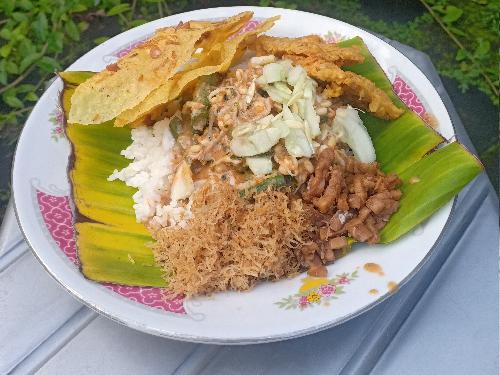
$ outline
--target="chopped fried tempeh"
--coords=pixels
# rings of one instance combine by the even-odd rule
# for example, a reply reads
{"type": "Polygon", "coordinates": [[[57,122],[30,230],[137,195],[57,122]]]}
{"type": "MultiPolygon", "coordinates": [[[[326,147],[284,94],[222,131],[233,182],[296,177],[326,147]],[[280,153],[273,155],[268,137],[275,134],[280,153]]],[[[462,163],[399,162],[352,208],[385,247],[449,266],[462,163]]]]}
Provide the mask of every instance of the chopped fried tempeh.
{"type": "Polygon", "coordinates": [[[364,58],[360,51],[355,47],[340,47],[334,44],[329,44],[323,41],[320,37],[313,35],[297,38],[280,38],[263,35],[257,38],[255,48],[258,55],[263,55],[272,54],[280,57],[286,54],[312,56],[317,56],[322,58],[339,66],[350,65],[363,62],[364,58]]]}
{"type": "Polygon", "coordinates": [[[373,113],[377,117],[384,119],[394,119],[399,117],[405,110],[396,107],[392,101],[385,92],[380,89],[371,81],[364,77],[349,71],[344,71],[333,63],[324,59],[312,56],[286,55],[286,58],[304,67],[310,76],[328,83],[326,88],[323,92],[323,96],[327,98],[333,98],[343,95],[350,100],[352,104],[373,113]]]}

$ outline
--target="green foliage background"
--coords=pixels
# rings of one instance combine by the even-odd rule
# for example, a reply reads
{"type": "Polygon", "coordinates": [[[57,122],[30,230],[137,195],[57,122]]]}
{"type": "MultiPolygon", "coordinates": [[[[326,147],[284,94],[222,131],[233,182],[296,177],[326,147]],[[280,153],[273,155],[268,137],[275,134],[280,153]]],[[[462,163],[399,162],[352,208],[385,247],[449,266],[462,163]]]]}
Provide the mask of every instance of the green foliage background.
{"type": "Polygon", "coordinates": [[[153,0],[0,0],[0,215],[1,219],[9,194],[10,165],[15,143],[25,120],[55,71],[63,69],[94,46],[123,31],[154,19],[189,10],[219,6],[242,5],[259,5],[299,9],[336,18],[414,47],[429,54],[443,79],[493,181],[497,185],[498,174],[499,36],[500,1],[494,0],[390,0],[384,1],[364,0],[262,0],[240,2],[236,1],[183,0],[179,1],[153,0]],[[471,101],[482,109],[467,108],[471,101]]]}

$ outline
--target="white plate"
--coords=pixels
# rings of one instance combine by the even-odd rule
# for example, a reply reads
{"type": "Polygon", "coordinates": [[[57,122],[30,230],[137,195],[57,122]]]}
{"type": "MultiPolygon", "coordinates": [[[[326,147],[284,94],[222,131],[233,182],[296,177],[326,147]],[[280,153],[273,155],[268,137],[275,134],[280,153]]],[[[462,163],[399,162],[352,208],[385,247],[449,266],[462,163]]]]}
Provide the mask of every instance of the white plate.
{"type": "MultiPolygon", "coordinates": [[[[356,246],[353,252],[329,267],[330,280],[323,280],[320,285],[308,282],[304,274],[289,280],[262,283],[248,293],[223,293],[190,301],[177,300],[169,302],[160,301],[158,290],[151,288],[131,288],[98,284],[84,278],[74,263],[76,259],[71,211],[69,203],[69,185],[66,171],[70,147],[60,129],[59,93],[62,88],[62,81],[58,78],[39,100],[25,126],[19,141],[13,171],[13,187],[16,211],[20,225],[29,244],[40,261],[52,276],[77,298],[97,311],[130,327],[153,334],[183,340],[212,343],[245,343],[266,342],[296,337],[337,325],[366,311],[390,295],[389,282],[401,286],[418,270],[431,252],[451,213],[451,201],[423,225],[393,244],[380,246],[356,246]],[[365,271],[365,263],[377,263],[383,268],[383,275],[365,271]],[[374,288],[379,294],[369,293],[374,288]]],[[[253,10],[257,19],[279,14],[282,18],[268,34],[279,36],[295,37],[307,34],[317,34],[333,39],[361,36],[388,75],[399,95],[419,114],[430,113],[438,119],[440,133],[446,138],[452,137],[454,132],[449,116],[438,94],[422,72],[397,50],[374,36],[348,24],[322,16],[291,10],[250,7],[234,7],[200,10],[164,18],[122,33],[90,51],[67,69],[99,71],[136,43],[149,35],[157,28],[193,19],[210,19],[227,17],[245,10],[253,10]]]]}

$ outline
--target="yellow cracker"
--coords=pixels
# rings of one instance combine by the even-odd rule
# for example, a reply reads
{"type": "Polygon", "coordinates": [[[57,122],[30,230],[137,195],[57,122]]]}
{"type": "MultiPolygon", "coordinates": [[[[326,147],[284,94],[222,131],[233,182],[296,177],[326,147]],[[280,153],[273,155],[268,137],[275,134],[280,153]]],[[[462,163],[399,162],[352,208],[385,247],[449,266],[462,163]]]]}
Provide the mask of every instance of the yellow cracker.
{"type": "Polygon", "coordinates": [[[133,108],[125,111],[116,118],[115,122],[115,126],[122,126],[135,123],[139,120],[143,119],[149,114],[158,109],[158,107],[163,106],[168,102],[178,97],[184,88],[190,83],[202,76],[209,75],[214,73],[227,71],[241,48],[242,44],[249,43],[252,38],[272,27],[279,16],[265,20],[255,28],[255,29],[237,36],[230,40],[219,43],[214,46],[208,51],[200,56],[200,59],[189,66],[184,71],[177,74],[165,84],[162,85],[155,90],[143,101],[133,108]]]}
{"type": "Polygon", "coordinates": [[[253,13],[244,12],[221,22],[214,23],[199,21],[194,21],[158,30],[153,37],[132,51],[116,63],[79,85],[72,98],[69,119],[69,123],[96,124],[111,120],[127,109],[132,108],[138,104],[157,88],[168,81],[180,68],[190,60],[193,54],[199,46],[213,39],[213,32],[217,30],[226,36],[244,26],[253,13]]]}

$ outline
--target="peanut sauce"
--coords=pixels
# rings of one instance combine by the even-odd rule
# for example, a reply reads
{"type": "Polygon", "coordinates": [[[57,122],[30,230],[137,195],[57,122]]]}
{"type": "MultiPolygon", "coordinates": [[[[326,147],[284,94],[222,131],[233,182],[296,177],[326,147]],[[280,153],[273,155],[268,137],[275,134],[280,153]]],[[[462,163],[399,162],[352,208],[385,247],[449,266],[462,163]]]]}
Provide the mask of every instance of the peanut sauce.
{"type": "Polygon", "coordinates": [[[366,263],[363,267],[365,271],[378,274],[378,275],[383,276],[384,274],[382,267],[379,264],[375,263],[366,263]]]}

